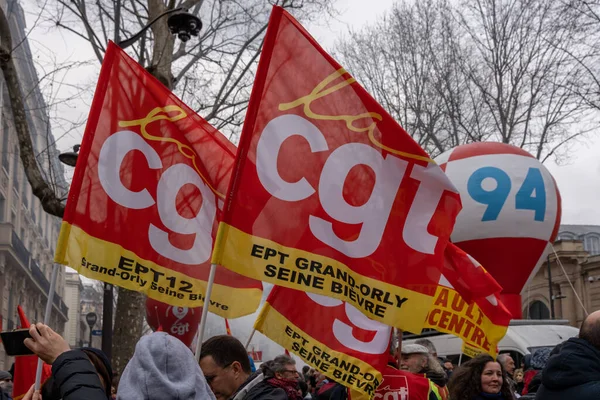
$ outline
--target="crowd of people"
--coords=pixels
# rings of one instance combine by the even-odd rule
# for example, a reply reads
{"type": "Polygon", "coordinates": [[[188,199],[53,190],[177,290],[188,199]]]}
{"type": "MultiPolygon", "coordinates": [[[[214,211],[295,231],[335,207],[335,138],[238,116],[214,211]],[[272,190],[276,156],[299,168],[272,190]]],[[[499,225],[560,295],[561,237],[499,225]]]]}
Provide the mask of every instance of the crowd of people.
{"type": "MultiPolygon", "coordinates": [[[[52,374],[37,392],[32,385],[24,400],[103,400],[110,399],[143,400],[163,399],[266,400],[345,400],[351,398],[347,388],[308,366],[298,370],[294,359],[287,355],[281,355],[264,363],[255,370],[242,343],[234,337],[225,335],[212,337],[202,344],[199,364],[190,350],[179,340],[163,332],[158,332],[142,337],[137,344],[133,355],[117,382],[108,359],[101,351],[93,348],[71,349],[63,338],[45,324],[37,324],[30,327],[31,339],[25,339],[25,345],[52,368],[52,374]]],[[[424,338],[412,344],[391,343],[388,364],[383,372],[384,379],[374,397],[379,399],[418,400],[516,400],[600,399],[600,310],[589,315],[582,324],[578,337],[569,339],[553,349],[541,348],[526,356],[520,368],[516,368],[514,360],[508,353],[499,355],[496,359],[486,354],[481,354],[459,366],[453,365],[450,360],[438,358],[434,345],[424,338]],[[391,384],[397,377],[402,381],[402,389],[391,384]]],[[[9,372],[0,370],[0,400],[10,400],[13,378],[9,372]]]]}

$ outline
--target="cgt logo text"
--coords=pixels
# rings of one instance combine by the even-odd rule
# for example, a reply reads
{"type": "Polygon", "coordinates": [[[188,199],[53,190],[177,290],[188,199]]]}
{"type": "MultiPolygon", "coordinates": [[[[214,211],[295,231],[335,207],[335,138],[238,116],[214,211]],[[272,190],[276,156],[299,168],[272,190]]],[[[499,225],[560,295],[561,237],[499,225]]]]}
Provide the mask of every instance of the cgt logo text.
{"type": "Polygon", "coordinates": [[[162,172],[155,189],[156,199],[153,198],[148,189],[135,192],[126,187],[121,180],[120,173],[124,159],[130,152],[139,151],[145,156],[149,169],[159,170],[163,168],[161,157],[139,134],[127,130],[114,133],[105,140],[100,151],[98,161],[98,175],[100,183],[106,194],[120,206],[131,209],[144,209],[156,206],[161,223],[169,230],[167,232],[160,227],[150,223],[147,232],[150,245],[158,254],[176,262],[187,265],[197,265],[208,261],[212,251],[212,235],[206,233],[211,231],[216,215],[217,205],[216,198],[209,187],[192,167],[181,163],[172,165],[162,172]],[[193,218],[187,218],[179,214],[176,208],[178,194],[185,185],[191,185],[197,188],[202,196],[202,206],[193,218]],[[173,245],[169,239],[169,231],[180,234],[196,235],[193,244],[190,249],[182,249],[173,245]]]}
{"type": "Polygon", "coordinates": [[[391,400],[408,400],[409,397],[408,383],[405,376],[384,375],[384,379],[381,385],[377,390],[376,394],[374,395],[374,399],[391,400]]]}

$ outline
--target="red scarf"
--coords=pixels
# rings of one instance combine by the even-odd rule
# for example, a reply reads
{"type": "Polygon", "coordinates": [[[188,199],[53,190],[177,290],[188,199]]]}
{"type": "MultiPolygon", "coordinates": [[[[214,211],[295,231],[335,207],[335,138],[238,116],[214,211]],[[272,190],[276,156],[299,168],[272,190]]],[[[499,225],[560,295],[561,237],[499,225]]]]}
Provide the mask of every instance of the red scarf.
{"type": "Polygon", "coordinates": [[[267,380],[270,385],[284,389],[287,395],[290,400],[301,400],[301,396],[298,395],[298,381],[291,379],[279,379],[274,377],[267,380]]]}

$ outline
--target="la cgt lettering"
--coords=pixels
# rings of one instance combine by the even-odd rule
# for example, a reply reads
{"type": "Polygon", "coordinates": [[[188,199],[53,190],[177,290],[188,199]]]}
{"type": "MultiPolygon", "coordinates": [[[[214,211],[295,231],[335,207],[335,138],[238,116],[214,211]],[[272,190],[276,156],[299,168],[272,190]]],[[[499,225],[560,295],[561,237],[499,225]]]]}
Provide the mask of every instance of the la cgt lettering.
{"type": "MultiPolygon", "coordinates": [[[[376,251],[380,244],[398,190],[408,167],[408,162],[389,154],[385,156],[371,146],[359,143],[348,143],[338,147],[329,155],[321,172],[318,195],[320,203],[329,216],[337,221],[349,224],[363,224],[360,233],[354,241],[346,241],[335,234],[332,223],[321,218],[311,215],[308,222],[311,231],[317,239],[346,255],[353,258],[364,258],[376,251]],[[362,205],[357,207],[346,202],[343,195],[343,186],[352,168],[359,165],[367,165],[375,174],[375,182],[369,199],[362,205]]],[[[294,202],[302,201],[317,192],[304,177],[296,182],[287,182],[280,175],[277,166],[277,161],[280,149],[286,139],[295,135],[300,135],[308,142],[313,153],[328,150],[327,142],[318,127],[302,117],[295,115],[282,115],[271,120],[265,127],[258,141],[256,153],[256,168],[259,180],[265,189],[273,196],[285,201],[294,202]]],[[[434,163],[424,167],[414,163],[410,177],[420,183],[403,230],[403,238],[407,245],[417,251],[428,254],[434,254],[438,238],[430,234],[427,228],[445,191],[457,191],[443,176],[443,172],[434,163]]]]}

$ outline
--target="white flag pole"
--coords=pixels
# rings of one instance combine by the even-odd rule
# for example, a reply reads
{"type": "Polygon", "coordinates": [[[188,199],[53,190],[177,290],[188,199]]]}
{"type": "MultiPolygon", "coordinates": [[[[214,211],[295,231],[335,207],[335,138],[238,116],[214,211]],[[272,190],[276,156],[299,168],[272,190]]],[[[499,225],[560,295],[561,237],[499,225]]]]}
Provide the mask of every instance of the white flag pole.
{"type": "MultiPolygon", "coordinates": [[[[47,325],[49,324],[52,310],[53,299],[56,285],[56,279],[58,271],[58,268],[60,268],[60,265],[55,263],[52,270],[51,277],[49,292],[47,295],[47,302],[45,310],[44,319],[44,324],[47,325]]],[[[36,374],[34,390],[40,390],[43,361],[38,358],[36,374]]]]}
{"type": "Polygon", "coordinates": [[[250,336],[247,341],[246,346],[245,344],[245,349],[248,350],[248,348],[253,337],[256,331],[255,327],[252,331],[251,335],[250,336]]]}
{"type": "Polygon", "coordinates": [[[203,343],[203,338],[206,325],[207,316],[210,303],[210,299],[216,271],[217,264],[211,264],[211,267],[205,295],[204,302],[199,330],[198,335],[196,347],[196,352],[195,356],[197,361],[199,362],[202,343],[203,343]]]}

